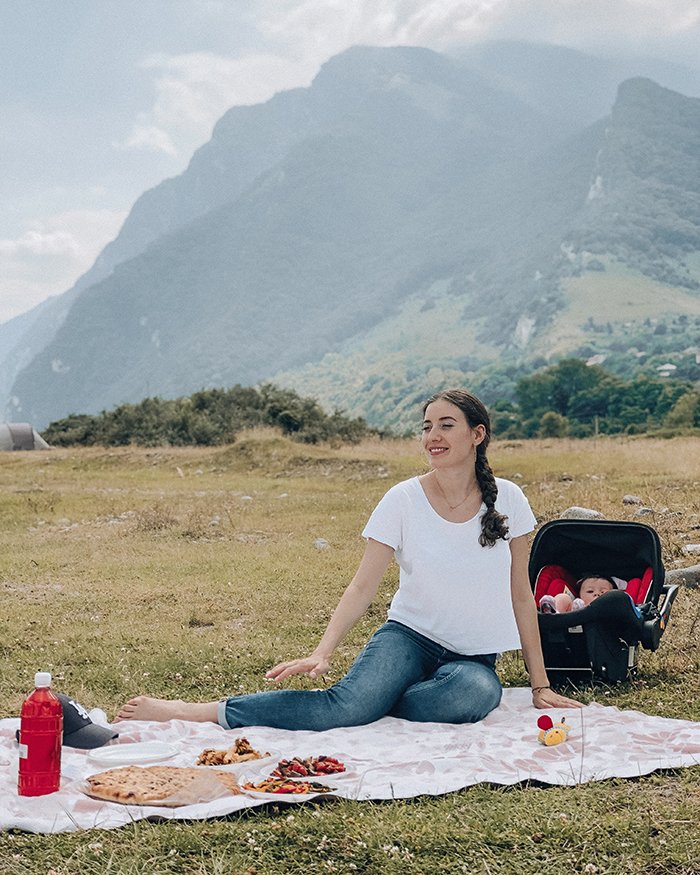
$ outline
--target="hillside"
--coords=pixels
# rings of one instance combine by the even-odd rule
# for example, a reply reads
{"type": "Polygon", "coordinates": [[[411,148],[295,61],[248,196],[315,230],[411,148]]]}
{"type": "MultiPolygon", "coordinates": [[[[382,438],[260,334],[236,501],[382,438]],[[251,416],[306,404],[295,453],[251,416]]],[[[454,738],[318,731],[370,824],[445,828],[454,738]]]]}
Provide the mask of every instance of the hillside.
{"type": "Polygon", "coordinates": [[[73,412],[91,413],[148,396],[178,397],[200,389],[270,379],[379,425],[409,426],[415,398],[445,383],[467,383],[490,400],[511,395],[514,383],[547,360],[568,354],[606,356],[619,373],[662,364],[657,360],[700,344],[694,328],[700,305],[699,102],[637,77],[622,84],[610,116],[585,127],[531,76],[519,94],[502,69],[485,76],[483,59],[455,60],[421,48],[355,48],[327,62],[310,88],[283,93],[261,107],[238,108],[222,118],[210,143],[195,155],[186,173],[144,195],[130,215],[119,238],[104,251],[111,272],[80,291],[58,333],[15,379],[12,419],[29,419],[39,427],[73,412]]]}
{"type": "Polygon", "coordinates": [[[276,372],[313,361],[385,318],[429,276],[439,277],[471,256],[467,248],[488,245],[483,229],[494,221],[492,197],[494,170],[532,154],[555,135],[547,121],[510,95],[489,89],[474,73],[424,49],[354,49],[331,61],[317,77],[325,91],[329,79],[340,82],[331,92],[362,90],[363,101],[350,100],[344,115],[291,148],[285,159],[263,174],[239,196],[152,243],[143,253],[118,265],[110,276],[82,294],[52,344],[20,375],[13,390],[24,417],[43,424],[69,410],[89,411],[156,393],[171,396],[206,386],[255,382],[276,372]]]}

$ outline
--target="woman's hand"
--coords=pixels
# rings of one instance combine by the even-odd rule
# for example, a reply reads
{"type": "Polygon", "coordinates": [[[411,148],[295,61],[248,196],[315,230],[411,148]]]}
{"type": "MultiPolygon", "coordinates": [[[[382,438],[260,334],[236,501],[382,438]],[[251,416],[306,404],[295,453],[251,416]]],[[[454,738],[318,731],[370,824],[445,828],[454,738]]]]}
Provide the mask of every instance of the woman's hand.
{"type": "Polygon", "coordinates": [[[579,708],[584,707],[581,703],[573,699],[558,694],[550,688],[533,689],[532,695],[534,707],[541,709],[549,708],[554,709],[579,708]]]}
{"type": "Polygon", "coordinates": [[[278,682],[296,674],[308,674],[311,679],[318,679],[328,671],[331,656],[339,643],[365,612],[375,596],[384,573],[393,555],[393,548],[369,538],[358,571],[345,591],[333,613],[323,637],[312,654],[307,657],[278,664],[266,673],[266,679],[278,682]]]}
{"type": "Polygon", "coordinates": [[[314,653],[307,657],[281,663],[269,670],[265,675],[266,679],[278,682],[283,680],[288,677],[297,674],[308,674],[310,678],[315,679],[320,677],[328,671],[329,667],[329,659],[314,653]]]}

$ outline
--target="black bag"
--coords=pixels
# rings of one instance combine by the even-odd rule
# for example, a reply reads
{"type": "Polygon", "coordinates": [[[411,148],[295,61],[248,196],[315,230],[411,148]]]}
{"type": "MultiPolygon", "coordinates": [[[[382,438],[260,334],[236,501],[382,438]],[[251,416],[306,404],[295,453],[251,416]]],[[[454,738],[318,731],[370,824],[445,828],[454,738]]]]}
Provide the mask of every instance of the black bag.
{"type": "Polygon", "coordinates": [[[552,685],[600,682],[617,683],[636,671],[639,646],[652,651],[656,650],[669,620],[671,608],[678,592],[678,585],[664,586],[665,572],[658,533],[648,525],[627,521],[589,520],[566,519],[549,522],[540,529],[533,540],[528,569],[531,586],[534,593],[538,575],[543,568],[550,565],[562,566],[576,578],[593,571],[625,580],[642,577],[647,568],[652,568],[652,582],[644,604],[638,606],[640,617],[627,593],[617,590],[603,594],[587,607],[567,613],[538,613],[539,628],[546,670],[552,685]]]}

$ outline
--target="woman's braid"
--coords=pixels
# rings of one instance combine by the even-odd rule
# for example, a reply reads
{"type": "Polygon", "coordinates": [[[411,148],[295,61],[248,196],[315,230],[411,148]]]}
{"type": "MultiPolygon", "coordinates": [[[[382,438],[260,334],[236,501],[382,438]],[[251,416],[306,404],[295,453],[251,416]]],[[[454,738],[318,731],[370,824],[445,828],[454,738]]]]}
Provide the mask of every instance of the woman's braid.
{"type": "Polygon", "coordinates": [[[495,507],[495,502],[498,494],[498,490],[492,470],[486,456],[486,440],[476,447],[475,471],[477,480],[482,494],[482,498],[487,508],[486,512],[483,516],[481,521],[482,529],[479,539],[480,546],[493,546],[499,538],[507,541],[509,530],[506,522],[507,517],[497,511],[495,507]]]}

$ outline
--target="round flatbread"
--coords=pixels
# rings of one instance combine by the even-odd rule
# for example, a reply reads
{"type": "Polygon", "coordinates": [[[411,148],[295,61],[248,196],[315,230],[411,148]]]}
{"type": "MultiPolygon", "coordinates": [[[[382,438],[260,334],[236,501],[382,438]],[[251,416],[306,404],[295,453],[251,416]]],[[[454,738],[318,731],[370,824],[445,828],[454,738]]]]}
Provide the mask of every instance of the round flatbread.
{"type": "MultiPolygon", "coordinates": [[[[164,800],[186,788],[202,775],[202,770],[195,768],[182,768],[170,766],[154,766],[148,767],[129,766],[110,770],[92,775],[87,778],[90,795],[103,800],[131,804],[145,804],[164,800]]],[[[240,794],[241,790],[233,774],[214,769],[212,772],[232,794],[240,794]]]]}

